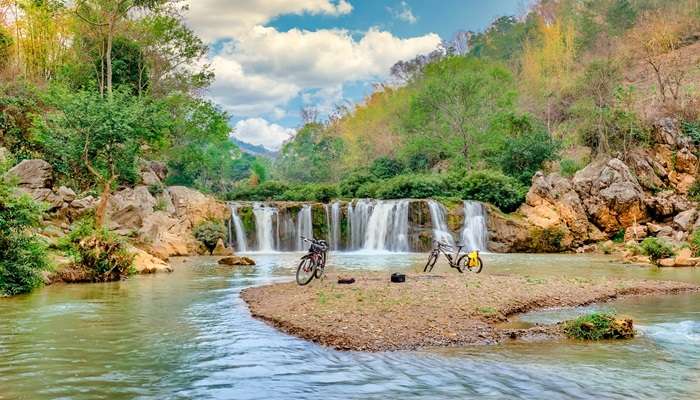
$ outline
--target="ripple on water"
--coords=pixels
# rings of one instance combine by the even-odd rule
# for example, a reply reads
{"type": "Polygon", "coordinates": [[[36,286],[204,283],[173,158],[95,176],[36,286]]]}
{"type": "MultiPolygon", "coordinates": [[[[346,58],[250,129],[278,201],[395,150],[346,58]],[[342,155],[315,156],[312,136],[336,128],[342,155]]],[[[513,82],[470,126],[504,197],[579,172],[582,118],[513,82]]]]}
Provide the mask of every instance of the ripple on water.
{"type": "MultiPolygon", "coordinates": [[[[509,398],[566,399],[691,398],[697,386],[700,345],[700,297],[672,297],[646,302],[613,305],[640,318],[641,338],[621,343],[597,343],[563,342],[382,353],[338,352],[280,333],[265,323],[252,319],[238,293],[247,287],[292,279],[299,254],[257,254],[258,267],[239,269],[217,266],[210,258],[191,266],[179,265],[172,275],[143,277],[116,284],[49,287],[27,297],[0,301],[0,385],[6,398],[57,399],[275,399],[394,399],[509,398]]],[[[617,269],[606,260],[565,256],[506,256],[486,254],[487,272],[522,272],[530,275],[567,273],[650,278],[656,271],[617,269]]],[[[328,268],[345,270],[368,269],[407,270],[420,267],[426,256],[413,254],[389,255],[332,253],[328,268]]],[[[553,310],[523,318],[531,323],[561,320],[583,310],[553,310]]],[[[679,278],[700,280],[685,273],[679,278]]]]}

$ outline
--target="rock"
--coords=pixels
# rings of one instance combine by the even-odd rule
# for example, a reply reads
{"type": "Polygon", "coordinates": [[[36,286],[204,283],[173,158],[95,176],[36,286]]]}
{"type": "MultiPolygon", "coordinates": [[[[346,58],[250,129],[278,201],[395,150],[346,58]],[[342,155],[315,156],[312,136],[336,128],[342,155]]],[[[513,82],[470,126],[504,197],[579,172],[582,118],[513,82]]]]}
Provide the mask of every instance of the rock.
{"type": "Polygon", "coordinates": [[[155,174],[159,181],[161,181],[165,180],[168,174],[168,169],[166,164],[162,162],[156,161],[150,161],[148,164],[149,169],[155,174]]]}
{"type": "Polygon", "coordinates": [[[672,227],[668,226],[663,226],[656,234],[657,239],[658,238],[662,238],[672,240],[674,240],[674,231],[672,227]]]}
{"type": "Polygon", "coordinates": [[[658,265],[661,267],[673,267],[675,264],[675,259],[673,258],[665,258],[658,261],[658,265]]]}
{"type": "Polygon", "coordinates": [[[573,185],[581,200],[591,220],[602,230],[608,233],[616,232],[635,223],[642,223],[648,218],[644,201],[644,193],[638,181],[627,166],[620,160],[616,158],[592,163],[582,170],[577,172],[573,180],[573,185]]]}
{"type": "Polygon", "coordinates": [[[62,186],[58,189],[57,193],[63,200],[64,202],[69,203],[70,203],[76,199],[76,193],[71,189],[67,187],[63,186],[62,186]]]}
{"type": "Polygon", "coordinates": [[[677,145],[677,139],[679,135],[679,131],[677,121],[670,117],[666,117],[659,120],[654,123],[654,142],[667,145],[674,147],[677,145]]]}
{"type": "Polygon", "coordinates": [[[680,230],[685,232],[690,231],[697,219],[697,212],[694,208],[680,213],[674,217],[673,222],[676,228],[680,229],[680,230]]]}
{"type": "Polygon", "coordinates": [[[696,264],[691,259],[693,256],[692,251],[688,248],[682,248],[678,253],[674,260],[674,266],[679,267],[684,267],[693,266],[696,264]]]}
{"type": "Polygon", "coordinates": [[[141,241],[146,244],[146,250],[151,254],[162,259],[167,259],[172,256],[186,256],[191,254],[195,254],[197,243],[189,229],[185,226],[176,218],[163,211],[158,211],[146,216],[138,233],[141,241]]]}
{"type": "Polygon", "coordinates": [[[597,245],[595,244],[589,244],[591,245],[582,246],[576,249],[576,253],[580,254],[595,253],[597,250],[597,245]]]}
{"type": "Polygon", "coordinates": [[[42,202],[48,205],[48,211],[54,211],[61,208],[64,203],[62,198],[50,189],[46,188],[29,189],[21,187],[20,186],[20,190],[36,201],[42,202]]]}
{"type": "Polygon", "coordinates": [[[695,174],[697,170],[698,163],[698,159],[688,148],[684,148],[676,153],[675,162],[675,170],[682,173],[695,174]]]}
{"type": "MultiPolygon", "coordinates": [[[[533,227],[527,220],[515,214],[510,215],[506,215],[493,206],[487,205],[488,210],[487,215],[487,225],[489,236],[488,250],[499,253],[524,252],[529,252],[533,251],[531,244],[530,231],[533,227]]],[[[432,235],[428,235],[429,243],[432,239],[432,235]]]]}
{"type": "Polygon", "coordinates": [[[645,203],[653,215],[658,219],[663,219],[687,210],[691,208],[692,204],[684,197],[670,190],[667,190],[659,193],[652,197],[645,199],[645,203]]]}
{"type": "Polygon", "coordinates": [[[107,216],[110,228],[114,230],[137,230],[141,228],[143,224],[143,220],[149,215],[153,213],[156,201],[145,186],[138,186],[135,188],[128,188],[115,193],[110,197],[107,208],[107,216]]]}
{"type": "Polygon", "coordinates": [[[589,226],[588,217],[578,194],[567,179],[556,174],[546,175],[538,171],[532,179],[532,185],[526,197],[526,202],[519,210],[532,225],[544,229],[556,229],[562,232],[564,236],[561,241],[561,247],[568,248],[579,246],[589,240],[589,226]]]}
{"type": "Polygon", "coordinates": [[[218,264],[222,265],[235,266],[251,266],[256,265],[254,260],[250,258],[243,256],[231,256],[229,257],[225,257],[219,260],[218,264]]]}
{"type": "Polygon", "coordinates": [[[16,179],[19,186],[26,189],[42,189],[51,188],[53,183],[53,169],[49,163],[43,160],[37,159],[32,160],[24,160],[7,172],[6,176],[16,179]]]}
{"type": "Polygon", "coordinates": [[[655,235],[661,231],[664,227],[664,226],[652,223],[648,223],[646,226],[647,226],[648,233],[652,235],[655,235]]]}
{"type": "Polygon", "coordinates": [[[635,225],[628,227],[625,231],[624,241],[640,241],[648,236],[648,229],[646,225],[635,225]]]}
{"type": "Polygon", "coordinates": [[[219,239],[217,243],[215,248],[211,254],[215,256],[233,256],[234,252],[230,248],[225,246],[223,240],[219,239]]]}
{"type": "Polygon", "coordinates": [[[180,186],[175,186],[167,188],[172,199],[176,215],[189,223],[191,228],[203,221],[210,219],[225,220],[230,216],[230,211],[224,203],[218,201],[195,190],[180,186]]]}
{"type": "Polygon", "coordinates": [[[141,182],[143,185],[150,186],[156,186],[161,185],[161,182],[157,175],[153,172],[149,170],[147,171],[142,171],[141,174],[141,182]]]}
{"type": "Polygon", "coordinates": [[[128,250],[134,254],[134,267],[139,274],[148,274],[164,272],[173,272],[172,267],[162,260],[153,256],[142,250],[135,247],[132,247],[128,250]]]}
{"type": "Polygon", "coordinates": [[[633,151],[630,155],[628,163],[635,173],[641,186],[650,191],[655,191],[666,186],[663,180],[667,177],[667,173],[663,165],[662,165],[652,156],[645,150],[638,149],[633,151]]]}

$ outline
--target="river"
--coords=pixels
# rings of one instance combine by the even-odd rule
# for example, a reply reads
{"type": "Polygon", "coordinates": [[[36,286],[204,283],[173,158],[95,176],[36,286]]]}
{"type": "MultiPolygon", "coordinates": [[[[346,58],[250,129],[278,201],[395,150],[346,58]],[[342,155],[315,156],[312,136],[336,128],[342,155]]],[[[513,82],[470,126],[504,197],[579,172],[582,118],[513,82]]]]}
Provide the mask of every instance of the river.
{"type": "MultiPolygon", "coordinates": [[[[615,399],[644,398],[693,399],[700,390],[700,295],[688,295],[627,299],[596,307],[610,309],[633,316],[641,335],[632,341],[589,343],[566,341],[551,343],[528,343],[387,353],[339,352],[283,334],[252,318],[238,294],[245,287],[292,279],[298,253],[252,254],[259,264],[256,268],[219,267],[212,259],[174,260],[176,271],[170,275],[140,276],[118,284],[58,285],[41,289],[29,295],[0,300],[0,399],[299,399],[439,399],[443,398],[530,399],[615,399]]],[[[616,265],[604,257],[564,255],[486,255],[486,273],[516,273],[535,276],[557,274],[681,280],[700,283],[700,272],[693,269],[666,270],[616,265]]],[[[420,267],[426,255],[331,253],[330,266],[340,269],[412,270],[420,267]]],[[[583,310],[552,310],[525,315],[512,323],[525,324],[566,319],[583,310]]]]}

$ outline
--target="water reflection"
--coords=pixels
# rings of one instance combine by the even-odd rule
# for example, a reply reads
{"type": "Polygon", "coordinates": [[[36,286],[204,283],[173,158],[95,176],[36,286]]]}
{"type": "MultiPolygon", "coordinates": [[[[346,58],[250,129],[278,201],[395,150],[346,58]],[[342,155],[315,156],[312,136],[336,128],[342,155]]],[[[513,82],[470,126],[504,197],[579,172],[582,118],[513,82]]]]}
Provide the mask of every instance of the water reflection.
{"type": "MultiPolygon", "coordinates": [[[[634,316],[643,335],[629,342],[578,343],[570,342],[519,344],[372,354],[333,351],[283,334],[252,318],[239,296],[241,288],[291,279],[299,254],[254,254],[259,266],[252,268],[219,267],[212,258],[190,263],[176,262],[176,272],[170,275],[148,276],[111,284],[48,287],[28,296],[0,300],[0,398],[57,399],[165,399],[219,399],[478,398],[620,398],[695,398],[700,361],[700,297],[696,295],[669,296],[620,301],[610,305],[620,312],[634,316]]],[[[518,273],[534,276],[561,274],[586,277],[603,276],[700,281],[700,275],[694,270],[662,270],[614,265],[606,257],[486,255],[486,273],[518,273]]],[[[329,267],[341,270],[421,270],[425,254],[331,254],[329,267]]],[[[523,323],[559,320],[579,311],[553,310],[524,316],[523,323]]]]}

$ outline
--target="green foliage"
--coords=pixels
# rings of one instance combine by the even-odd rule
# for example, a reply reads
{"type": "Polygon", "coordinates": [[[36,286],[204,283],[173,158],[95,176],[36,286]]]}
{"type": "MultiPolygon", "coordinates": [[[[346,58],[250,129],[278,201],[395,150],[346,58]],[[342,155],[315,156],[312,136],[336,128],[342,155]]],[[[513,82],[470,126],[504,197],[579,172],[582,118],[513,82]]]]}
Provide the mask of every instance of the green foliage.
{"type": "Polygon", "coordinates": [[[692,234],[689,240],[689,244],[694,256],[696,257],[700,256],[700,230],[695,230],[692,234]]]}
{"type": "Polygon", "coordinates": [[[33,130],[34,122],[41,110],[43,104],[37,93],[37,89],[29,83],[23,82],[16,82],[7,84],[0,83],[0,143],[20,159],[27,159],[40,156],[42,149],[33,130]]]}
{"type": "Polygon", "coordinates": [[[117,235],[104,228],[97,228],[94,217],[86,217],[73,224],[71,231],[59,240],[58,248],[70,256],[75,265],[79,266],[87,272],[90,280],[97,282],[115,281],[125,278],[134,273],[133,264],[134,256],[129,252],[127,243],[117,235]]]}
{"type": "Polygon", "coordinates": [[[278,181],[266,181],[256,186],[242,185],[235,188],[225,196],[227,200],[242,200],[261,201],[272,200],[280,198],[282,194],[289,190],[290,186],[288,184],[278,181]]]}
{"type": "Polygon", "coordinates": [[[700,121],[683,121],[681,126],[683,133],[687,136],[692,139],[693,143],[696,145],[700,145],[700,121]]]}
{"type": "MultiPolygon", "coordinates": [[[[135,96],[145,90],[148,86],[148,81],[149,73],[142,49],[138,43],[125,37],[119,36],[114,39],[112,50],[112,64],[113,74],[112,79],[115,86],[123,86],[135,96]]],[[[95,80],[99,79],[99,74],[102,58],[96,46],[93,46],[94,50],[93,59],[95,76],[92,77],[95,80]]]]}
{"type": "Polygon", "coordinates": [[[629,0],[613,0],[612,4],[606,14],[606,20],[611,32],[615,35],[619,35],[632,27],[635,23],[638,15],[637,11],[629,0]]]}
{"type": "Polygon", "coordinates": [[[567,321],[564,325],[564,331],[567,336],[573,339],[594,341],[608,339],[625,339],[633,337],[635,333],[631,326],[617,321],[614,314],[598,312],[594,312],[587,315],[582,316],[572,321],[567,321]]]}
{"type": "Polygon", "coordinates": [[[567,177],[573,177],[577,172],[585,167],[585,163],[570,159],[563,159],[559,161],[560,168],[560,172],[562,176],[567,177]]]}
{"type": "Polygon", "coordinates": [[[516,135],[505,142],[503,147],[498,157],[500,166],[504,173],[519,180],[524,185],[529,186],[533,175],[542,168],[546,161],[555,160],[558,156],[559,144],[544,128],[536,127],[534,122],[528,117],[524,120],[520,120],[516,126],[518,130],[516,135]]]}
{"type": "Polygon", "coordinates": [[[41,272],[48,269],[46,247],[31,230],[40,225],[44,210],[43,206],[24,195],[19,195],[12,186],[1,177],[4,172],[0,167],[0,296],[9,296],[28,292],[42,284],[42,277],[41,272]]]}
{"type": "Polygon", "coordinates": [[[655,263],[662,259],[672,257],[675,253],[673,249],[669,244],[662,240],[654,237],[650,237],[643,240],[640,246],[642,250],[645,255],[650,257],[651,261],[655,263]]]}
{"type": "Polygon", "coordinates": [[[376,177],[372,174],[361,170],[351,173],[340,181],[338,186],[339,194],[344,197],[351,198],[362,197],[358,194],[358,190],[363,186],[376,181],[376,177]]]}
{"type": "Polygon", "coordinates": [[[470,50],[469,54],[479,57],[508,62],[514,60],[521,54],[524,43],[527,37],[531,36],[536,26],[534,18],[529,18],[522,22],[515,17],[511,16],[505,16],[497,19],[482,33],[477,34],[470,40],[470,50]]]}
{"type": "Polygon", "coordinates": [[[279,175],[292,182],[321,182],[330,180],[333,176],[333,164],[339,160],[343,150],[343,144],[342,140],[324,134],[322,125],[315,123],[309,123],[299,130],[294,139],[288,142],[283,146],[278,159],[275,164],[276,169],[279,175]]]}
{"type": "Polygon", "coordinates": [[[303,184],[301,185],[294,185],[289,189],[280,195],[276,200],[297,201],[307,201],[328,202],[333,199],[338,197],[338,190],[336,185],[330,184],[303,184]]]}
{"type": "Polygon", "coordinates": [[[611,239],[613,242],[618,243],[623,243],[624,241],[626,231],[625,229],[621,229],[613,235],[611,239]]]}
{"type": "MultiPolygon", "coordinates": [[[[404,125],[409,137],[408,142],[416,140],[422,144],[413,148],[431,155],[443,153],[469,162],[478,161],[481,153],[500,144],[504,139],[503,134],[493,127],[500,114],[512,111],[514,107],[515,93],[512,77],[506,69],[496,64],[471,57],[449,57],[429,65],[425,68],[424,75],[418,83],[419,90],[412,100],[409,111],[404,117],[404,125]]],[[[407,158],[413,157],[416,153],[412,153],[407,158]]]]}
{"type": "Polygon", "coordinates": [[[0,70],[6,67],[10,59],[13,42],[13,39],[11,35],[4,26],[0,26],[0,70]]]}
{"type": "Polygon", "coordinates": [[[163,138],[170,124],[161,104],[149,102],[141,98],[134,97],[122,91],[116,91],[110,98],[102,98],[96,93],[84,91],[73,94],[63,91],[57,91],[52,94],[51,100],[60,111],[52,114],[47,125],[37,126],[46,158],[60,174],[70,178],[76,186],[85,189],[91,187],[96,180],[101,183],[117,177],[118,183],[135,184],[139,178],[138,160],[145,144],[157,146],[163,138]]]}
{"type": "Polygon", "coordinates": [[[225,240],[227,233],[226,227],[219,221],[213,221],[205,221],[195,226],[193,233],[194,237],[204,245],[211,254],[216,247],[217,242],[220,240],[225,240]]]}
{"type": "Polygon", "coordinates": [[[689,189],[688,194],[689,199],[696,202],[700,202],[700,180],[696,180],[689,189]]]}
{"type": "Polygon", "coordinates": [[[379,179],[386,179],[391,178],[400,174],[404,168],[402,164],[398,161],[394,159],[387,157],[380,157],[374,160],[370,168],[370,173],[379,179]]]}
{"type": "Polygon", "coordinates": [[[530,233],[531,247],[541,253],[555,253],[563,251],[562,241],[565,235],[564,231],[558,228],[551,228],[543,229],[541,228],[531,229],[530,233]]]}
{"type": "Polygon", "coordinates": [[[506,213],[514,211],[524,202],[527,189],[520,182],[513,178],[506,176],[499,172],[487,171],[473,172],[460,181],[452,183],[456,190],[460,191],[463,199],[473,200],[491,203],[506,213]]]}
{"type": "Polygon", "coordinates": [[[419,175],[402,175],[383,181],[377,184],[375,190],[374,197],[382,199],[421,198],[428,198],[445,195],[445,184],[443,179],[439,176],[419,175]]]}

